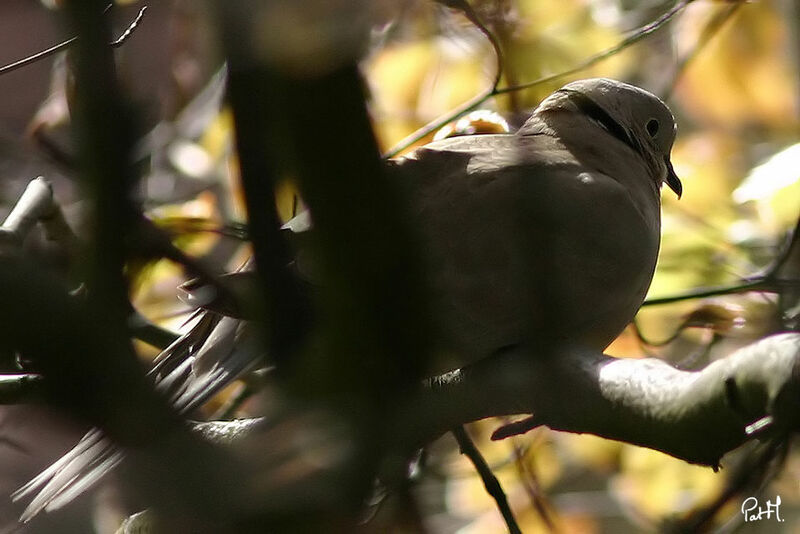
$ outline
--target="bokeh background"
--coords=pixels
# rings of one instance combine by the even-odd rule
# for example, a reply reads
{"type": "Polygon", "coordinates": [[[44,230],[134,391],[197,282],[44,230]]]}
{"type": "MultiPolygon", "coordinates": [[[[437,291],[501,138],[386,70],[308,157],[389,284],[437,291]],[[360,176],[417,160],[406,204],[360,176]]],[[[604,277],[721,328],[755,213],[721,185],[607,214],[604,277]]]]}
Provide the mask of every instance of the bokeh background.
{"type": "MultiPolygon", "coordinates": [[[[675,114],[679,129],[672,160],[684,184],[683,199],[665,193],[662,251],[649,299],[680,297],[697,288],[730,288],[771,267],[800,216],[800,3],[796,0],[659,2],[616,0],[471,0],[473,12],[495,36],[503,51],[501,87],[524,84],[570,71],[652,23],[670,9],[687,4],[670,21],[634,43],[577,72],[484,100],[476,108],[494,111],[514,128],[543,97],[570,80],[603,75],[635,83],[663,97],[675,114]]],[[[751,532],[800,532],[800,457],[788,444],[769,457],[754,443],[727,455],[719,472],[686,464],[658,452],[588,436],[557,433],[542,427],[522,436],[492,443],[488,435],[504,421],[488,420],[470,425],[469,431],[503,485],[523,532],[611,532],[711,530],[751,532]],[[751,494],[763,502],[781,495],[781,519],[745,524],[739,507],[751,494]]],[[[177,233],[176,242],[190,253],[236,268],[249,253],[234,231],[244,218],[233,155],[231,118],[223,103],[214,22],[204,3],[187,0],[154,1],[136,34],[118,52],[121,77],[140,110],[141,137],[149,155],[142,194],[152,220],[177,233]]],[[[410,0],[374,3],[371,38],[362,60],[375,131],[382,149],[389,151],[414,131],[491,89],[498,59],[491,44],[458,2],[410,0]]],[[[70,159],[73,150],[69,124],[69,76],[59,55],[0,77],[0,201],[5,214],[29,180],[40,174],[51,179],[67,214],[80,212],[70,159]]],[[[699,368],[739,347],[784,327],[780,298],[770,293],[742,291],[647,305],[608,351],[619,357],[659,356],[687,369],[699,368]]],[[[507,531],[483,483],[447,435],[428,449],[415,477],[413,497],[429,532],[472,534],[507,531]]],[[[1,407],[0,418],[0,492],[9,492],[68,447],[80,431],[37,407],[1,407]]],[[[67,38],[54,15],[58,2],[6,0],[0,4],[0,65],[9,63],[67,38]]],[[[137,310],[168,328],[178,329],[189,309],[176,298],[175,287],[183,281],[181,269],[166,262],[132,266],[137,310]]],[[[81,502],[74,527],[112,533],[128,511],[118,506],[113,489],[105,488],[81,502]]],[[[404,504],[377,493],[365,521],[367,531],[392,532],[393,509],[404,504]]],[[[281,215],[288,220],[302,204],[288,179],[279,198],[281,215]]],[[[121,32],[144,2],[123,2],[113,15],[121,32]]],[[[211,404],[206,415],[212,415],[243,386],[236,385],[211,404]]],[[[31,523],[30,531],[55,532],[54,522],[31,523]]],[[[250,416],[255,404],[244,403],[235,415],[250,416]]],[[[0,506],[3,521],[10,522],[16,510],[0,506]]],[[[142,358],[152,358],[157,351],[141,343],[142,358]]],[[[59,257],[42,250],[42,259],[58,265],[59,257]]],[[[319,124],[320,129],[336,129],[336,124],[319,124]]]]}

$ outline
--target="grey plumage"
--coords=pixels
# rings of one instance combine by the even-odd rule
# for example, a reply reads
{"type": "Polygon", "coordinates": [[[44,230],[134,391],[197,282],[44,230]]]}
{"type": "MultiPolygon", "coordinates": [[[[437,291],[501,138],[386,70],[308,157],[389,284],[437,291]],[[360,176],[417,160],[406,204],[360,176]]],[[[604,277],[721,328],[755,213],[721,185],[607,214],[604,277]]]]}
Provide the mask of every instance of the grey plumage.
{"type": "MultiPolygon", "coordinates": [[[[660,187],[666,182],[680,197],[681,187],[668,159],[676,131],[673,117],[664,103],[640,88],[612,80],[594,79],[570,83],[543,101],[523,127],[515,134],[470,136],[436,141],[388,164],[389,179],[396,181],[407,199],[413,227],[419,232],[436,324],[440,330],[440,359],[429,366],[432,374],[471,364],[506,347],[532,342],[572,342],[603,350],[631,320],[644,299],[654,271],[660,240],[660,187]]],[[[163,352],[152,372],[157,388],[169,396],[182,414],[192,410],[259,361],[259,354],[242,321],[207,312],[192,330],[163,352]]],[[[21,519],[26,520],[42,510],[59,508],[98,480],[123,457],[97,429],[92,431],[70,452],[14,495],[15,500],[38,492],[21,519]]],[[[311,230],[309,215],[305,214],[287,224],[287,231],[299,233],[311,230]]],[[[304,270],[302,249],[298,266],[304,270]]]]}

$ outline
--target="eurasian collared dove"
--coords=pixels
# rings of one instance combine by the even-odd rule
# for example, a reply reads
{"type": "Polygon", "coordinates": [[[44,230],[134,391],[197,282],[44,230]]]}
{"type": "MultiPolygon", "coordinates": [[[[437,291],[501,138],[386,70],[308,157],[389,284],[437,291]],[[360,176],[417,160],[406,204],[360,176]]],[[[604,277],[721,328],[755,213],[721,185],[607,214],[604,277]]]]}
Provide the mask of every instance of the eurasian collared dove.
{"type": "MultiPolygon", "coordinates": [[[[388,164],[389,178],[399,182],[423,246],[423,258],[430,278],[434,320],[439,328],[441,353],[451,356],[431,365],[431,372],[443,372],[476,362],[510,346],[528,343],[578,343],[601,351],[625,328],[641,305],[652,279],[660,241],[660,188],[664,182],[680,197],[682,190],[669,159],[676,129],[672,114],[661,100],[638,87],[608,79],[588,79],[568,84],[545,99],[515,134],[466,136],[436,141],[388,164]]],[[[194,328],[162,353],[152,373],[159,389],[168,393],[181,413],[191,411],[260,360],[243,322],[210,312],[202,316],[194,328]]],[[[123,458],[99,430],[93,430],[71,451],[14,495],[15,500],[38,492],[21,518],[26,521],[41,510],[58,509],[97,481],[123,458]]],[[[293,233],[310,229],[307,213],[286,224],[293,233]]]]}

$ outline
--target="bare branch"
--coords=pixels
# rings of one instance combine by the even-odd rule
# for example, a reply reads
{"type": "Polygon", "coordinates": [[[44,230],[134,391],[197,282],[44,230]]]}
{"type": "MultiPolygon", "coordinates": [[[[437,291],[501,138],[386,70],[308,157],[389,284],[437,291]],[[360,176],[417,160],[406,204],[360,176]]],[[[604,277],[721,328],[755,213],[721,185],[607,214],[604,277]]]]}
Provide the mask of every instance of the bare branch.
{"type": "Polygon", "coordinates": [[[115,48],[119,47],[124,44],[133,33],[138,27],[147,9],[147,6],[143,6],[139,11],[137,15],[134,19],[128,26],[124,32],[116,39],[110,43],[111,47],[115,48]]]}
{"type": "MultiPolygon", "coordinates": [[[[77,41],[78,37],[72,37],[49,48],[14,62],[0,67],[0,76],[14,71],[46,58],[68,48],[77,41]]],[[[121,36],[108,44],[115,49],[125,43],[139,25],[148,6],[144,6],[140,10],[135,18],[128,26],[121,36]]]]}
{"type": "Polygon", "coordinates": [[[679,301],[755,291],[762,291],[778,293],[790,289],[797,289],[800,285],[800,280],[791,268],[800,263],[800,217],[795,228],[788,238],[773,262],[763,273],[752,276],[734,284],[714,287],[693,289],[680,294],[646,300],[642,306],[649,306],[667,304],[679,301]]]}
{"type": "Polygon", "coordinates": [[[527,493],[532,506],[549,531],[553,533],[558,532],[554,519],[552,515],[551,506],[543,492],[535,470],[530,463],[525,458],[526,450],[517,443],[516,440],[512,440],[512,445],[514,452],[515,465],[520,478],[527,493]]]}
{"type": "Polygon", "coordinates": [[[694,0],[682,0],[654,21],[633,31],[630,35],[614,46],[591,56],[583,62],[572,68],[562,72],[540,78],[533,81],[513,86],[498,89],[494,94],[503,94],[533,87],[575,74],[587,69],[615,55],[660,29],[694,0]]]}
{"type": "Polygon", "coordinates": [[[591,434],[652,448],[693,463],[716,466],[723,455],[753,437],[777,435],[800,426],[795,407],[800,395],[800,333],[787,333],[772,336],[749,345],[699,371],[682,371],[658,359],[617,359],[577,348],[553,354],[531,354],[528,350],[510,351],[433,380],[416,410],[425,420],[416,419],[416,427],[408,431],[418,443],[428,442],[449,428],[485,417],[535,412],[536,422],[557,430],[591,434]],[[760,421],[769,423],[751,435],[746,432],[747,426],[760,421]]]}

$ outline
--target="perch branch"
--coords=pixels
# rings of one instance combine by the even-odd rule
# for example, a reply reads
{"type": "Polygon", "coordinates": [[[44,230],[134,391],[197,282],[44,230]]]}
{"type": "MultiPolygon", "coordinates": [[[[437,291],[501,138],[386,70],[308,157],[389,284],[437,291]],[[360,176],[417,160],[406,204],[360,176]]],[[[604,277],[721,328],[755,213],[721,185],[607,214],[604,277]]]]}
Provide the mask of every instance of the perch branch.
{"type": "MultiPolygon", "coordinates": [[[[619,359],[577,348],[546,355],[512,351],[427,381],[420,393],[405,409],[397,427],[402,430],[401,441],[414,447],[430,442],[453,428],[482,418],[535,412],[538,417],[528,419],[517,431],[544,425],[556,430],[591,434],[655,449],[692,463],[716,467],[723,455],[754,437],[763,438],[781,435],[800,427],[796,406],[800,396],[800,333],[782,333],[759,340],[697,371],[682,371],[658,359],[619,359]],[[762,422],[751,434],[745,430],[755,422],[762,422]]],[[[520,432],[503,432],[516,423],[498,429],[494,438],[503,438],[520,432]]],[[[242,422],[214,422],[220,428],[242,422]]]]}
{"type": "MultiPolygon", "coordinates": [[[[591,434],[652,448],[696,464],[717,466],[722,455],[753,437],[759,437],[799,427],[795,407],[800,395],[800,334],[788,333],[769,337],[741,349],[699,371],[681,371],[657,359],[616,359],[597,353],[576,349],[551,355],[531,354],[525,351],[509,352],[432,380],[420,403],[411,413],[416,413],[415,428],[407,429],[416,443],[426,443],[453,426],[491,416],[536,413],[535,422],[557,430],[591,434]]],[[[498,435],[516,434],[499,429],[498,435]]]]}

